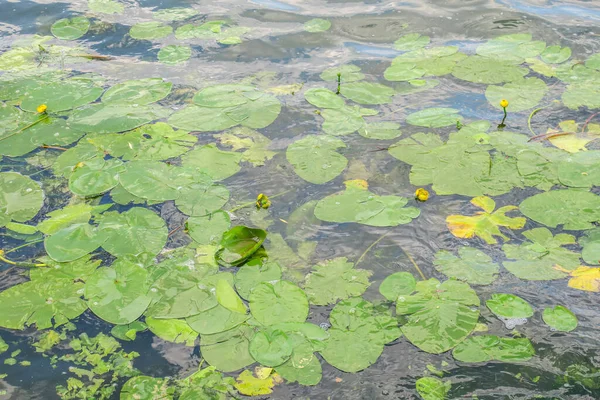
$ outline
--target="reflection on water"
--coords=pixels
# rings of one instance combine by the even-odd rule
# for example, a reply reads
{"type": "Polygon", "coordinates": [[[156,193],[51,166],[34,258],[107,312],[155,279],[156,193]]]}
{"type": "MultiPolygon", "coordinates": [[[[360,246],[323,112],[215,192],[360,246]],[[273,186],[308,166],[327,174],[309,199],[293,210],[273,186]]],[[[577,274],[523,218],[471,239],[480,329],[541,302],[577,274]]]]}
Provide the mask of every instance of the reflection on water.
{"type": "MultiPolygon", "coordinates": [[[[176,94],[170,98],[172,109],[181,108],[197,88],[256,76],[253,85],[268,81],[269,86],[305,83],[306,88],[323,86],[318,75],[327,68],[351,62],[361,67],[371,80],[384,82],[382,77],[392,58],[402,53],[391,45],[402,34],[415,32],[429,35],[435,45],[454,45],[470,55],[481,41],[504,33],[529,32],[548,43],[567,45],[580,54],[598,51],[600,8],[599,2],[491,0],[395,2],[391,1],[253,0],[202,2],[164,0],[127,2],[124,15],[104,15],[92,25],[92,33],[84,39],[92,50],[115,57],[111,63],[90,63],[77,66],[81,71],[102,74],[112,82],[159,76],[174,83],[176,94]],[[127,35],[130,25],[151,19],[153,9],[191,5],[202,13],[194,22],[227,18],[252,29],[236,47],[207,42],[192,45],[193,56],[184,67],[173,67],[155,62],[159,46],[149,41],[135,41],[127,35]],[[304,32],[302,24],[312,18],[328,18],[333,26],[326,36],[304,32]]],[[[537,309],[566,303],[579,318],[580,327],[568,335],[544,329],[539,313],[532,317],[536,321],[500,321],[485,309],[481,313],[492,334],[508,336],[514,328],[534,342],[538,356],[528,363],[514,364],[463,365],[456,362],[449,353],[434,356],[418,350],[404,339],[387,346],[377,364],[357,374],[346,374],[324,363],[323,380],[318,386],[280,385],[268,399],[416,399],[415,382],[431,365],[444,370],[453,383],[453,398],[505,399],[535,398],[585,399],[600,398],[600,388],[562,380],[568,365],[584,365],[592,372],[571,371],[593,380],[600,363],[598,356],[600,318],[597,296],[586,292],[564,291],[564,282],[520,281],[504,270],[498,282],[476,289],[482,299],[501,291],[513,293],[535,304],[537,309]]],[[[282,156],[284,149],[298,137],[321,132],[313,108],[299,95],[283,98],[285,110],[274,123],[260,131],[272,141],[271,149],[281,154],[268,166],[245,170],[226,181],[237,205],[255,197],[256,193],[277,193],[292,187],[296,191],[272,203],[270,232],[285,232],[285,221],[300,205],[343,189],[342,177],[323,185],[309,185],[296,176],[282,156]]],[[[400,248],[408,250],[427,277],[443,278],[431,265],[436,251],[463,245],[446,231],[445,216],[462,211],[466,199],[460,196],[436,196],[421,205],[421,218],[394,230],[371,252],[362,267],[374,271],[373,284],[364,297],[376,300],[378,282],[395,271],[408,271],[417,275],[412,262],[400,248]]],[[[395,96],[392,103],[381,107],[384,120],[403,120],[408,113],[428,107],[455,107],[468,119],[485,119],[494,122],[501,116],[472,85],[443,78],[436,88],[411,97],[395,96]]],[[[0,2],[0,51],[5,51],[15,39],[32,34],[49,35],[52,23],[58,19],[88,12],[86,1],[60,2],[42,0],[36,1],[0,2]]],[[[390,144],[373,143],[355,135],[346,137],[346,154],[355,164],[352,177],[368,178],[372,190],[378,194],[411,197],[414,190],[408,179],[410,168],[379,149],[390,144]]],[[[64,382],[65,364],[53,370],[48,360],[24,345],[23,357],[33,363],[30,367],[0,365],[0,372],[9,374],[2,384],[8,399],[53,399],[55,385],[64,382]]],[[[136,365],[142,372],[153,376],[186,375],[196,368],[200,359],[198,349],[172,344],[145,332],[134,342],[123,343],[124,349],[142,354],[136,365]]],[[[322,224],[309,232],[311,239],[318,240],[317,259],[344,256],[355,261],[385,230],[356,224],[334,225],[322,224]]],[[[87,312],[76,324],[91,334],[110,331],[111,327],[87,312]]],[[[533,128],[541,131],[567,118],[579,119],[575,111],[560,116],[548,114],[543,122],[535,121],[533,128]]],[[[0,335],[9,342],[25,344],[35,334],[34,330],[17,333],[2,330],[0,335]]],[[[519,133],[527,130],[527,113],[511,116],[511,128],[519,133]]],[[[517,190],[496,199],[501,204],[518,204],[527,191],[517,190]]],[[[165,206],[160,212],[170,225],[180,224],[182,216],[165,206]]],[[[320,307],[309,319],[317,324],[328,322],[329,307],[320,307]]],[[[180,246],[190,240],[180,231],[171,238],[168,246],[180,246]]],[[[22,278],[15,274],[1,277],[0,288],[7,288],[22,278]]],[[[15,247],[20,242],[1,236],[1,248],[15,247]]],[[[403,138],[424,129],[403,125],[403,138]]],[[[254,223],[249,214],[239,213],[237,223],[254,223]]],[[[199,143],[214,142],[211,133],[199,135],[199,143]]],[[[43,255],[43,246],[38,245],[28,257],[43,255]]],[[[486,251],[499,258],[499,247],[487,246],[486,251]]],[[[9,157],[1,163],[3,171],[11,169],[9,157]]],[[[325,83],[334,90],[334,82],[325,83]]]]}

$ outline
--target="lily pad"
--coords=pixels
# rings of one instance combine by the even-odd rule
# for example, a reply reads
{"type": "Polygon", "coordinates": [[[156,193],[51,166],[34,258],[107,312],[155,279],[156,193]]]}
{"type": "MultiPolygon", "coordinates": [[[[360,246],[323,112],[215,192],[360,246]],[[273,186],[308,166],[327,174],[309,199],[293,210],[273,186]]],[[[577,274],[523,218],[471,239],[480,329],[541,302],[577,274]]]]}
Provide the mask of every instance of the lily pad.
{"type": "Polygon", "coordinates": [[[215,255],[215,259],[221,264],[227,266],[237,266],[245,262],[249,258],[262,246],[267,234],[264,230],[258,229],[253,229],[243,226],[237,226],[224,233],[220,243],[220,247],[215,255]]]}
{"type": "Polygon", "coordinates": [[[390,67],[385,70],[384,75],[385,79],[392,81],[413,81],[425,76],[442,76],[451,73],[457,62],[461,61],[468,56],[458,51],[458,47],[454,46],[441,46],[443,47],[422,48],[402,54],[394,59],[390,67]]]}
{"type": "Polygon", "coordinates": [[[559,64],[564,62],[568,60],[571,56],[572,52],[569,47],[562,47],[558,45],[553,45],[555,46],[550,46],[545,49],[541,54],[541,58],[544,62],[552,64],[559,64]]]}
{"type": "Polygon", "coordinates": [[[280,266],[275,262],[267,262],[263,264],[261,260],[252,260],[239,269],[235,276],[235,285],[236,289],[242,298],[249,299],[253,290],[263,282],[271,282],[280,280],[282,276],[282,271],[280,266]]]}
{"type": "Polygon", "coordinates": [[[409,295],[415,291],[416,281],[413,275],[407,272],[397,272],[386,277],[379,286],[379,291],[388,301],[396,301],[400,295],[409,295]]]}
{"type": "Polygon", "coordinates": [[[390,103],[392,100],[392,96],[396,94],[396,91],[392,88],[382,84],[365,82],[353,82],[342,85],[340,93],[345,97],[355,102],[360,104],[373,105],[390,103]]]}
{"type": "Polygon", "coordinates": [[[219,243],[223,233],[229,229],[231,223],[230,218],[228,213],[224,211],[217,211],[206,216],[192,217],[188,218],[186,225],[187,232],[193,240],[202,245],[215,244],[219,243]]]}
{"type": "Polygon", "coordinates": [[[157,55],[159,62],[169,65],[175,65],[180,64],[186,61],[191,57],[192,53],[191,47],[187,46],[175,45],[169,45],[160,49],[157,55]]]}
{"type": "Polygon", "coordinates": [[[25,222],[33,218],[40,210],[44,202],[44,193],[39,183],[27,177],[15,172],[2,172],[0,175],[0,227],[12,221],[25,222]]]}
{"type": "Polygon", "coordinates": [[[328,109],[338,109],[344,107],[345,103],[342,97],[341,97],[332,91],[328,89],[322,88],[315,88],[307,90],[304,94],[305,98],[308,102],[316,107],[328,109]]]}
{"type": "Polygon", "coordinates": [[[561,279],[568,275],[568,272],[574,270],[580,265],[579,259],[580,255],[561,246],[575,244],[575,237],[567,234],[558,234],[554,237],[549,229],[545,228],[536,228],[522,233],[529,241],[519,245],[507,244],[503,245],[503,250],[507,259],[514,259],[517,261],[504,261],[503,266],[520,279],[531,280],[544,280],[561,279]]]}
{"type": "Polygon", "coordinates": [[[262,365],[270,367],[276,367],[282,364],[288,360],[292,354],[293,348],[292,343],[285,332],[275,329],[275,330],[258,331],[251,340],[249,350],[254,359],[262,365]]]}
{"type": "Polygon", "coordinates": [[[126,81],[115,85],[108,89],[102,96],[102,102],[108,104],[136,105],[138,106],[147,105],[163,99],[171,92],[172,87],[172,83],[164,81],[162,78],[145,78],[143,79],[126,81]]]}
{"type": "Polygon", "coordinates": [[[106,321],[115,324],[128,324],[138,319],[150,304],[151,299],[148,294],[149,288],[147,281],[148,272],[142,266],[127,260],[116,260],[112,266],[99,268],[87,281],[85,287],[85,296],[88,300],[88,305],[95,314],[106,321]]]}
{"type": "Polygon", "coordinates": [[[420,209],[413,207],[404,207],[408,202],[407,198],[396,196],[380,196],[368,191],[366,182],[359,180],[345,182],[346,190],[326,197],[318,202],[314,212],[316,217],[322,221],[340,223],[354,222],[372,226],[395,226],[409,223],[420,214],[420,209]]]}
{"type": "Polygon", "coordinates": [[[158,106],[142,106],[126,105],[118,103],[97,103],[75,110],[70,116],[69,121],[74,128],[83,131],[93,133],[111,133],[128,131],[153,121],[166,117],[170,112],[158,106]]]}
{"type": "Polygon", "coordinates": [[[392,122],[381,122],[377,123],[366,124],[358,130],[359,134],[364,137],[370,139],[387,140],[396,138],[401,136],[400,125],[392,122]]]}
{"type": "Polygon", "coordinates": [[[587,264],[596,265],[600,265],[600,229],[596,228],[585,232],[585,235],[580,238],[579,241],[580,245],[583,247],[581,257],[587,264]]]}
{"type": "Polygon", "coordinates": [[[589,192],[573,189],[555,190],[535,195],[526,199],[520,204],[519,209],[525,216],[535,221],[555,229],[559,225],[563,225],[563,229],[570,230],[579,230],[590,229],[594,227],[593,223],[600,221],[600,196],[589,192]]]}
{"type": "Polygon", "coordinates": [[[118,178],[120,172],[124,171],[123,163],[119,159],[102,160],[98,159],[97,162],[86,163],[81,167],[77,168],[69,178],[69,189],[75,194],[82,197],[95,197],[111,190],[119,183],[118,178]]]}
{"type": "Polygon", "coordinates": [[[325,109],[321,112],[321,116],[325,119],[322,128],[325,133],[335,136],[341,136],[350,134],[361,128],[365,125],[364,116],[377,114],[377,111],[371,109],[361,108],[358,106],[351,107],[345,106],[338,109],[325,109]]]}
{"type": "Polygon", "coordinates": [[[340,257],[319,264],[312,268],[312,272],[307,275],[305,281],[304,289],[311,304],[320,305],[334,304],[339,300],[344,300],[350,297],[359,296],[363,294],[370,285],[369,278],[372,274],[371,270],[355,269],[353,264],[347,261],[346,257],[340,257]]]}
{"type": "Polygon", "coordinates": [[[67,262],[76,260],[92,252],[102,245],[106,239],[99,235],[97,228],[87,223],[78,223],[63,228],[51,235],[46,237],[44,243],[45,249],[48,255],[54,260],[58,262],[67,262]]]}
{"type": "Polygon", "coordinates": [[[241,325],[236,328],[224,332],[211,335],[202,335],[200,343],[200,351],[204,359],[211,365],[224,372],[230,372],[239,370],[255,362],[249,352],[249,343],[254,334],[253,329],[247,325],[241,325]]]}
{"type": "Polygon", "coordinates": [[[600,268],[593,268],[585,266],[581,266],[576,269],[570,273],[571,278],[568,283],[568,286],[576,289],[581,290],[593,292],[600,292],[600,268]]]}
{"type": "Polygon", "coordinates": [[[416,389],[420,396],[425,400],[446,400],[449,392],[451,388],[451,383],[449,380],[443,381],[437,378],[431,377],[421,377],[416,382],[416,389]]]}
{"type": "Polygon", "coordinates": [[[195,341],[198,336],[198,333],[190,327],[186,321],[178,319],[156,319],[148,316],[145,320],[149,330],[157,336],[167,341],[175,343],[185,343],[185,345],[191,347],[195,346],[195,341]]]}
{"type": "Polygon", "coordinates": [[[153,14],[153,18],[163,21],[170,21],[168,22],[177,21],[181,21],[192,17],[199,14],[199,12],[192,8],[175,7],[173,8],[161,9],[154,12],[153,14]]]}
{"type": "Polygon", "coordinates": [[[466,283],[452,280],[441,283],[434,278],[417,282],[414,294],[405,296],[401,294],[396,301],[396,311],[398,315],[408,315],[408,320],[401,328],[404,334],[412,344],[429,353],[439,354],[449,350],[461,342],[474,330],[478,320],[480,300],[474,290],[466,283]]]}
{"type": "Polygon", "coordinates": [[[521,217],[510,217],[505,214],[518,208],[515,206],[505,206],[494,211],[495,207],[495,201],[489,197],[483,196],[472,198],[471,203],[484,210],[473,216],[451,215],[446,218],[447,227],[453,235],[460,238],[470,238],[477,236],[483,239],[486,243],[491,244],[498,243],[494,236],[498,236],[506,240],[510,239],[499,230],[501,226],[513,229],[520,229],[525,225],[526,219],[521,217]]]}
{"type": "Polygon", "coordinates": [[[503,109],[500,105],[501,100],[506,99],[509,103],[507,108],[507,112],[517,112],[533,108],[540,102],[547,92],[547,86],[543,81],[537,78],[526,78],[513,81],[502,86],[495,86],[491,85],[487,87],[485,95],[489,103],[497,109],[503,109]]]}
{"type": "Polygon", "coordinates": [[[88,0],[88,5],[90,10],[106,14],[121,14],[124,10],[124,6],[118,2],[114,0],[88,0]]]}
{"type": "Polygon", "coordinates": [[[240,325],[247,321],[250,317],[250,315],[244,313],[234,312],[219,304],[214,307],[195,315],[186,318],[186,320],[190,327],[202,335],[209,335],[227,331],[240,325]]]}
{"type": "Polygon", "coordinates": [[[219,149],[213,144],[209,144],[197,148],[189,152],[182,157],[182,165],[184,166],[197,168],[208,175],[215,180],[222,180],[234,175],[241,169],[239,163],[242,157],[240,153],[225,151],[219,149]]]}
{"type": "Polygon", "coordinates": [[[347,166],[348,160],[335,150],[346,147],[343,141],[337,138],[321,135],[309,135],[291,144],[286,151],[286,157],[288,161],[294,167],[294,171],[303,179],[311,183],[318,184],[322,184],[331,181],[341,173],[347,166]]]}
{"type": "Polygon", "coordinates": [[[73,40],[77,39],[81,37],[87,33],[90,27],[90,22],[87,18],[83,17],[75,17],[71,18],[67,18],[61,19],[57,21],[51,26],[51,33],[59,39],[66,40],[73,40]]]}
{"type": "Polygon", "coordinates": [[[42,104],[46,104],[48,112],[55,113],[61,111],[73,109],[90,103],[97,99],[103,93],[103,88],[96,86],[94,81],[90,79],[71,79],[60,82],[45,84],[31,90],[23,99],[20,106],[23,110],[31,112],[36,112],[37,107],[42,104]]]}
{"type": "Polygon", "coordinates": [[[221,144],[232,147],[233,151],[243,150],[241,160],[252,163],[254,167],[265,165],[266,161],[272,159],[277,153],[268,149],[272,141],[257,131],[251,129],[246,127],[236,127],[229,131],[215,136],[221,144]]]}
{"type": "Polygon", "coordinates": [[[458,62],[452,72],[455,77],[469,82],[485,84],[496,84],[515,81],[519,80],[529,73],[527,68],[520,67],[509,61],[501,59],[485,57],[478,55],[474,55],[466,58],[458,62]]]}
{"type": "Polygon", "coordinates": [[[411,114],[406,117],[406,122],[412,125],[432,128],[436,128],[454,125],[463,118],[457,113],[460,111],[452,108],[429,108],[411,114]]]}
{"type": "Polygon", "coordinates": [[[471,247],[460,247],[458,251],[458,257],[451,252],[443,250],[437,252],[433,264],[437,270],[452,278],[460,280],[475,285],[489,285],[497,278],[499,269],[498,264],[494,263],[491,257],[479,250],[471,247]]]}
{"type": "Polygon", "coordinates": [[[171,34],[173,31],[172,27],[163,24],[159,22],[152,21],[150,22],[142,22],[135,25],[130,28],[129,34],[132,38],[140,40],[150,40],[163,38],[171,34]]]}
{"type": "Polygon", "coordinates": [[[504,318],[530,318],[533,314],[533,309],[526,301],[519,297],[511,294],[499,294],[497,293],[492,295],[490,299],[486,301],[486,305],[496,316],[504,318]]]}
{"type": "Polygon", "coordinates": [[[475,336],[468,338],[454,349],[452,355],[456,360],[464,362],[480,362],[499,361],[511,363],[528,361],[535,355],[535,351],[529,339],[525,338],[503,338],[492,335],[483,335],[481,336],[475,336]]]}
{"type": "Polygon", "coordinates": [[[308,302],[306,295],[300,288],[291,282],[281,280],[274,283],[264,282],[255,287],[251,292],[249,297],[250,309],[254,318],[263,325],[273,325],[278,323],[293,322],[304,322],[307,318],[309,309],[308,302]]]}
{"type": "Polygon", "coordinates": [[[578,323],[577,317],[568,309],[566,307],[558,305],[552,308],[548,308],[544,309],[543,314],[543,319],[545,323],[555,330],[565,332],[569,332],[573,330],[577,327],[578,323]]]}
{"type": "Polygon", "coordinates": [[[320,78],[325,81],[337,82],[339,73],[340,82],[351,82],[358,81],[364,79],[365,75],[361,72],[361,68],[355,65],[351,64],[346,64],[338,67],[334,67],[326,69],[320,74],[320,78]]]}
{"type": "Polygon", "coordinates": [[[304,30],[312,33],[328,31],[331,26],[331,22],[328,20],[317,18],[316,19],[312,19],[308,21],[304,24],[304,30]]]}
{"type": "Polygon", "coordinates": [[[426,46],[429,44],[430,40],[429,36],[423,35],[417,33],[413,33],[404,35],[394,42],[394,49],[402,51],[410,51],[418,49],[426,46]]]}
{"type": "Polygon", "coordinates": [[[525,33],[503,35],[492,39],[481,45],[476,50],[477,54],[498,61],[508,61],[517,64],[523,63],[526,58],[530,58],[538,56],[545,50],[546,46],[545,42],[539,41],[532,41],[532,35],[525,33]]]}

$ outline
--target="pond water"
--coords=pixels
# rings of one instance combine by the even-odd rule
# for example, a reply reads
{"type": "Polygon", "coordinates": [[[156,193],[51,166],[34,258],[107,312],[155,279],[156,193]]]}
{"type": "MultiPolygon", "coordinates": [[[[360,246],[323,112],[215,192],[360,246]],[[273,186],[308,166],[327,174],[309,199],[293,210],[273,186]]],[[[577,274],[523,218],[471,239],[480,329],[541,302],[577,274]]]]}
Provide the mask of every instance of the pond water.
{"type": "Polygon", "coordinates": [[[218,2],[101,0],[59,1],[0,1],[0,377],[0,399],[227,399],[253,394],[262,399],[600,399],[600,190],[600,3],[591,1],[358,1],[231,0],[218,2]]]}

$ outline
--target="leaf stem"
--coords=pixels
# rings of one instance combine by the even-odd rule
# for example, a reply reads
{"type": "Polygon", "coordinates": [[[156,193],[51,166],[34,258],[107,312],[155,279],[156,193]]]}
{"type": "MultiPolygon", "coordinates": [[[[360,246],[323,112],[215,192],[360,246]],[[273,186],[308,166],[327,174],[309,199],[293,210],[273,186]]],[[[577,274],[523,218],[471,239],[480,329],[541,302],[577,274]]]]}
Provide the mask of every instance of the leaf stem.
{"type": "Polygon", "coordinates": [[[338,73],[337,76],[337,88],[336,95],[339,95],[341,90],[341,73],[338,73]]]}
{"type": "Polygon", "coordinates": [[[64,151],[67,151],[68,149],[63,147],[55,146],[46,145],[42,145],[41,148],[48,149],[52,149],[64,151]]]}
{"type": "Polygon", "coordinates": [[[38,243],[44,241],[44,237],[40,239],[34,240],[30,242],[28,242],[24,244],[11,249],[4,252],[4,254],[7,254],[18,250],[22,248],[30,246],[30,245],[38,243]]]}
{"type": "Polygon", "coordinates": [[[5,253],[3,250],[0,250],[0,261],[18,267],[46,267],[47,265],[48,264],[40,263],[35,263],[21,262],[13,261],[4,257],[5,253]]]}
{"type": "Polygon", "coordinates": [[[386,233],[382,235],[377,239],[369,246],[367,248],[361,255],[356,262],[355,265],[356,266],[361,262],[369,251],[383,239],[391,232],[386,232],[386,233]]]}
{"type": "Polygon", "coordinates": [[[399,246],[400,248],[408,258],[411,262],[420,275],[422,279],[423,280],[427,280],[427,279],[417,264],[408,252],[407,252],[400,246],[399,246]]]}

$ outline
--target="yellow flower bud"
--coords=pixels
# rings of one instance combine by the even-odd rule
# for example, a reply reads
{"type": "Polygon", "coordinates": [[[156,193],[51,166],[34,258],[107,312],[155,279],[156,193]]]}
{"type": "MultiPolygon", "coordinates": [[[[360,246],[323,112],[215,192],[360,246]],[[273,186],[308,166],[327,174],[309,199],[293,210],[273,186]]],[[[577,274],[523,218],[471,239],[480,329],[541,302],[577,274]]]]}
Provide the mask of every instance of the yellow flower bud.
{"type": "Polygon", "coordinates": [[[422,188],[420,188],[415,191],[415,196],[416,200],[423,202],[427,201],[429,197],[429,193],[426,189],[422,188]]]}
{"type": "Polygon", "coordinates": [[[36,109],[38,113],[45,113],[47,109],[47,105],[43,104],[39,105],[36,109]]]}
{"type": "Polygon", "coordinates": [[[504,108],[508,107],[509,103],[506,99],[502,99],[500,102],[501,107],[504,108]]]}
{"type": "Polygon", "coordinates": [[[264,194],[263,195],[262,193],[257,196],[256,205],[257,209],[264,208],[262,209],[267,209],[270,207],[271,203],[271,202],[268,197],[264,194]]]}

